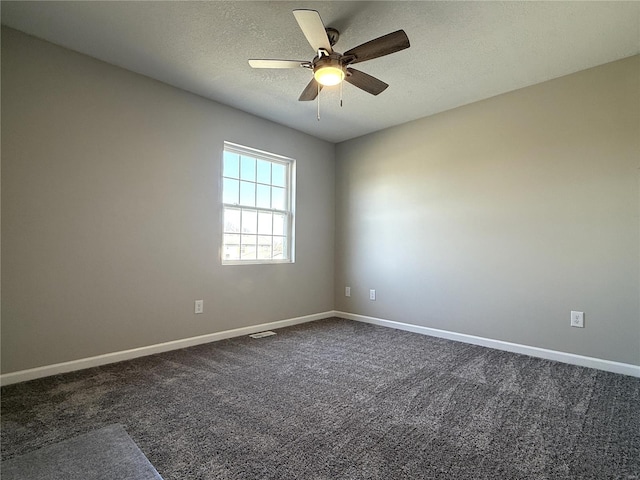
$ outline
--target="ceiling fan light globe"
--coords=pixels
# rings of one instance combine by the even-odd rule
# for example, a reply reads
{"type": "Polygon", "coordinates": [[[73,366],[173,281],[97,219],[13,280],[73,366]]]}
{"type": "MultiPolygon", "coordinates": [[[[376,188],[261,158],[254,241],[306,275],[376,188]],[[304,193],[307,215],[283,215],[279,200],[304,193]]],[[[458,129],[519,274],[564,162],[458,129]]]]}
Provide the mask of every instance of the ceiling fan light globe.
{"type": "Polygon", "coordinates": [[[324,86],[331,86],[336,85],[340,83],[344,80],[345,76],[343,69],[338,67],[332,66],[326,66],[316,70],[314,73],[314,77],[318,83],[324,86]]]}

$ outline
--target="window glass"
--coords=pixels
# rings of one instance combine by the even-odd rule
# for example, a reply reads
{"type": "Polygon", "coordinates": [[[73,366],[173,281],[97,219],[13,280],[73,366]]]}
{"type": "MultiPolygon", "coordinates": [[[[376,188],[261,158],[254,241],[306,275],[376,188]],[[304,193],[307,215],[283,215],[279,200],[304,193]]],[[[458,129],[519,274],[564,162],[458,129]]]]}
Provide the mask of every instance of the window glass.
{"type": "Polygon", "coordinates": [[[224,151],[223,176],[231,178],[239,178],[239,155],[228,151],[224,151]]]}
{"type": "Polygon", "coordinates": [[[253,207],[256,206],[255,192],[256,184],[251,182],[240,181],[240,205],[253,207]]]}
{"type": "Polygon", "coordinates": [[[269,209],[271,206],[271,187],[267,185],[257,184],[257,191],[256,206],[262,208],[269,209]]]}
{"type": "Polygon", "coordinates": [[[242,216],[241,214],[242,220],[241,233],[256,234],[257,232],[257,212],[253,210],[246,210],[242,209],[242,216]]]}
{"type": "Polygon", "coordinates": [[[272,184],[276,186],[285,187],[286,185],[286,166],[279,164],[272,164],[272,184]]]}
{"type": "Polygon", "coordinates": [[[223,178],[223,203],[228,204],[234,205],[239,203],[239,182],[240,181],[228,178],[223,178]]]}
{"type": "Polygon", "coordinates": [[[270,212],[260,212],[258,215],[258,234],[263,235],[271,235],[272,233],[273,214],[270,212]]]}
{"type": "Polygon", "coordinates": [[[273,214],[273,234],[276,235],[284,235],[285,231],[285,216],[282,214],[273,214]]]}
{"type": "Polygon", "coordinates": [[[255,162],[256,162],[255,158],[248,157],[244,156],[241,156],[241,165],[240,178],[243,180],[255,181],[256,177],[256,167],[255,162]]]}
{"type": "Polygon", "coordinates": [[[224,212],[224,229],[225,233],[240,233],[241,227],[241,210],[231,208],[227,208],[224,212]]]}
{"type": "Polygon", "coordinates": [[[258,159],[257,162],[257,182],[264,184],[271,184],[271,162],[266,161],[258,159]]]}
{"type": "Polygon", "coordinates": [[[272,187],[272,208],[276,210],[286,210],[286,200],[285,193],[286,193],[284,188],[272,187]]]}

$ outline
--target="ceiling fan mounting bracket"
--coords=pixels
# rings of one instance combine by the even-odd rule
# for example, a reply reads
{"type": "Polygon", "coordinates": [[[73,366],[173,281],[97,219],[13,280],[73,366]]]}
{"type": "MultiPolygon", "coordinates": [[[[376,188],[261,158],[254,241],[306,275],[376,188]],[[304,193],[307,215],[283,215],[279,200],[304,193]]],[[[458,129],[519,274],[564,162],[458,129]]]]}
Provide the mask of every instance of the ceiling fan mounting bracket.
{"type": "Polygon", "coordinates": [[[338,42],[340,35],[339,31],[338,30],[331,27],[326,27],[325,30],[331,46],[332,47],[338,42]]]}

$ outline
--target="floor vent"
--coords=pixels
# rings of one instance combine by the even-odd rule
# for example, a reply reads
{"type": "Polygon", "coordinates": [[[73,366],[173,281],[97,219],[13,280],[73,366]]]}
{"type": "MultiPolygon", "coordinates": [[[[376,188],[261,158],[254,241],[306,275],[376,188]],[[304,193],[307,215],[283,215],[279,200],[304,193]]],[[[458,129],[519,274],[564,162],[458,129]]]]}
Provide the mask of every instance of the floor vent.
{"type": "Polygon", "coordinates": [[[265,337],[272,336],[276,335],[276,333],[272,331],[263,331],[265,332],[261,332],[248,335],[252,338],[257,339],[265,337]]]}

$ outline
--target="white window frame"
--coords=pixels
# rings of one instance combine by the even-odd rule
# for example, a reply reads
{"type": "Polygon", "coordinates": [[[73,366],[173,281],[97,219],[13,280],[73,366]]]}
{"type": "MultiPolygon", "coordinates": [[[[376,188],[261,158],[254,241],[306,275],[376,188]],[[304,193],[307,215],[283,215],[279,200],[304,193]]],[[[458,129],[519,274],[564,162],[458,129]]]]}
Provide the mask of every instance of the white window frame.
{"type": "MultiPolygon", "coordinates": [[[[220,260],[222,265],[283,264],[295,263],[295,196],[296,163],[294,159],[245,146],[225,141],[221,158],[220,181],[221,227],[221,243],[219,253],[220,260]],[[286,193],[285,197],[286,206],[285,210],[245,205],[238,203],[229,204],[224,202],[224,179],[229,177],[224,176],[224,152],[230,152],[286,166],[286,193]],[[225,212],[227,208],[251,210],[284,214],[286,218],[286,227],[285,231],[286,247],[285,252],[286,258],[280,259],[234,259],[230,260],[225,258],[225,233],[231,233],[225,231],[225,212]]],[[[256,185],[262,184],[255,179],[256,185]]]]}

